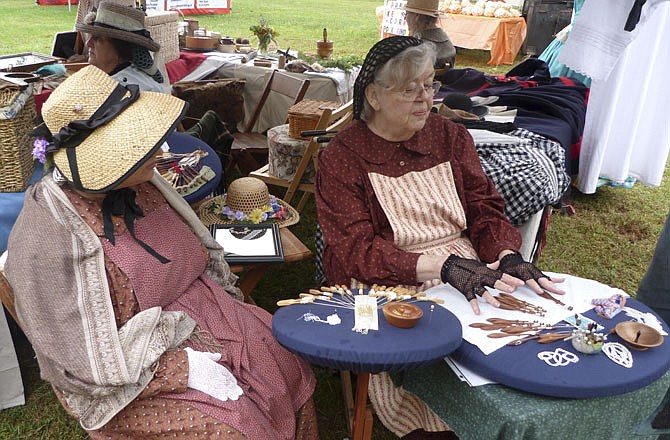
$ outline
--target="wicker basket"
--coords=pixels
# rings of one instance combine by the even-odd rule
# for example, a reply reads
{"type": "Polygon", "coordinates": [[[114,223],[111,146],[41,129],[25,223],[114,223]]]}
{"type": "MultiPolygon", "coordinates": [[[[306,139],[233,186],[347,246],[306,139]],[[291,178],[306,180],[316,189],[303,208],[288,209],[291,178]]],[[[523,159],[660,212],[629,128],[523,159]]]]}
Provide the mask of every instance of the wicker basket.
{"type": "Polygon", "coordinates": [[[288,135],[293,138],[302,139],[300,132],[307,130],[313,130],[316,126],[324,110],[328,108],[334,110],[341,106],[342,103],[331,101],[307,100],[303,100],[298,103],[290,107],[288,111],[289,127],[288,135]]]}
{"type": "Polygon", "coordinates": [[[160,52],[165,63],[179,59],[179,47],[178,24],[179,14],[175,11],[166,11],[164,12],[151,12],[145,19],[145,26],[149,31],[152,39],[161,46],[160,52]]]}
{"type": "MultiPolygon", "coordinates": [[[[0,192],[20,192],[25,190],[34,169],[34,160],[32,156],[32,139],[29,134],[33,124],[33,119],[36,115],[35,101],[30,87],[30,93],[23,107],[13,119],[0,119],[0,192]]],[[[21,90],[13,88],[5,88],[0,90],[0,108],[9,105],[22,94],[21,90]]]]}

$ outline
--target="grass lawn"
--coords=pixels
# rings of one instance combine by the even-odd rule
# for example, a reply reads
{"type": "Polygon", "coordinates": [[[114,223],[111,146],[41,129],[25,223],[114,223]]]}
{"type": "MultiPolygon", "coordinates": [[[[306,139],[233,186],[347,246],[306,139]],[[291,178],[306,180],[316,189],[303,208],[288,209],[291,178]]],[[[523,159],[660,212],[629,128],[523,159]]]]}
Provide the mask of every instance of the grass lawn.
{"type": "MultiPolygon", "coordinates": [[[[594,195],[584,195],[573,191],[570,201],[577,213],[572,216],[553,214],[547,236],[547,246],[539,262],[540,268],[594,279],[634,294],[651,258],[655,244],[670,206],[670,193],[666,179],[660,188],[649,188],[637,185],[632,189],[601,188],[594,195]]],[[[228,16],[198,16],[201,25],[234,37],[251,37],[249,28],[262,14],[280,33],[279,44],[308,54],[316,52],[315,41],[321,38],[323,27],[329,28],[329,36],[335,43],[335,56],[357,55],[364,56],[368,49],[378,38],[378,25],[374,12],[382,0],[279,0],[269,1],[233,0],[233,13],[228,16]]],[[[18,349],[28,404],[0,412],[0,439],[86,439],[84,431],[68,416],[57,402],[49,385],[39,379],[39,371],[31,349],[25,340],[17,340],[18,349]]],[[[0,27],[4,30],[0,42],[0,55],[27,52],[50,53],[54,32],[73,29],[76,7],[69,13],[67,6],[37,6],[34,0],[1,0],[0,5],[0,27]]],[[[314,263],[310,261],[274,266],[255,291],[254,296],[259,306],[274,312],[276,300],[293,297],[313,285],[314,263]]],[[[339,377],[335,371],[314,367],[318,380],[315,396],[322,440],[334,440],[347,436],[339,377]]],[[[488,52],[472,50],[459,50],[457,67],[472,67],[492,73],[505,73],[511,66],[492,67],[487,65],[488,52]]],[[[313,199],[305,209],[300,223],[290,229],[312,248],[315,213],[313,199]]],[[[382,440],[396,438],[377,421],[374,427],[373,438],[382,440]]]]}

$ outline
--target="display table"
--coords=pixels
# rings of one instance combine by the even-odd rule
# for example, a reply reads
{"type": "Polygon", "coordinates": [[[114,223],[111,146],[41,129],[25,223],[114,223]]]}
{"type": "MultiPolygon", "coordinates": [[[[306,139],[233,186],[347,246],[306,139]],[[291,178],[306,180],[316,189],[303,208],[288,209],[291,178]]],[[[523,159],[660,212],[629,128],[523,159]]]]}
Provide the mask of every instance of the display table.
{"type": "MultiPolygon", "coordinates": [[[[633,429],[650,415],[663,399],[670,385],[670,341],[666,339],[662,346],[644,351],[631,350],[634,365],[629,369],[611,362],[604,354],[588,355],[577,352],[567,340],[546,344],[530,341],[518,346],[506,346],[485,357],[473,344],[465,342],[450,356],[485,377],[507,383],[519,389],[532,390],[543,395],[530,393],[499,384],[471,387],[460,381],[445,362],[396,378],[408,390],[418,395],[451,427],[462,440],[487,438],[524,439],[576,438],[605,439],[656,438],[652,437],[633,437],[633,429]],[[578,355],[579,361],[568,366],[550,367],[536,357],[539,351],[553,351],[560,347],[578,355]]],[[[584,314],[605,326],[606,333],[617,323],[630,318],[622,312],[610,320],[599,317],[592,310],[584,314]]],[[[645,313],[653,312],[643,304],[633,299],[629,299],[625,305],[645,313]]],[[[608,342],[622,342],[618,335],[609,335],[608,342]]]]}
{"type": "Polygon", "coordinates": [[[527,27],[523,17],[501,18],[461,15],[463,14],[445,14],[438,22],[448,35],[454,46],[469,49],[489,50],[492,54],[488,64],[492,65],[513,64],[518,53],[521,48],[526,37],[527,27]]]}
{"type": "Polygon", "coordinates": [[[326,367],[358,372],[353,430],[353,440],[369,439],[372,431],[371,418],[366,416],[367,391],[370,372],[397,371],[421,367],[440,359],[457,348],[461,342],[461,327],[456,317],[445,309],[435,306],[431,312],[431,302],[415,303],[423,309],[424,315],[415,328],[405,329],[394,327],[387,323],[382,312],[378,311],[378,331],[370,330],[366,335],[354,331],[354,310],[309,304],[284,307],[275,312],[272,322],[274,336],[280,344],[314,364],[326,367]],[[307,321],[301,318],[310,311],[324,320],[336,310],[342,324],[334,325],[319,322],[307,321]]]}
{"type": "MultiPolygon", "coordinates": [[[[273,68],[277,68],[276,61],[271,68],[254,66],[253,61],[243,62],[243,55],[213,52],[205,54],[208,58],[180,81],[194,81],[215,73],[222,78],[244,78],[246,82],[243,96],[244,102],[245,120],[240,122],[237,128],[241,131],[248,121],[262,94],[265,85],[273,68]]],[[[323,73],[310,72],[298,73],[283,72],[302,79],[306,78],[310,80],[310,85],[304,99],[345,102],[353,98],[353,85],[358,72],[357,68],[348,73],[338,69],[330,69],[323,73]]],[[[254,132],[263,132],[271,128],[285,123],[287,118],[286,110],[293,103],[288,97],[273,93],[269,97],[255,127],[254,132]]]]}

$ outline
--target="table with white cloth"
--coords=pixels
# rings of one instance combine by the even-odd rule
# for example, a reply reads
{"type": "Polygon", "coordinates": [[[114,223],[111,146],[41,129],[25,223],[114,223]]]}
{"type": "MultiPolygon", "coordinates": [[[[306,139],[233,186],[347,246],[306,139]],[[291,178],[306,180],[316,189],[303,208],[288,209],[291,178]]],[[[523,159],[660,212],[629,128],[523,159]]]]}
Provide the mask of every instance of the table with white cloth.
{"type": "MultiPolygon", "coordinates": [[[[273,69],[278,69],[277,62],[273,61],[272,68],[255,66],[252,59],[243,64],[244,55],[213,52],[206,54],[208,59],[180,81],[191,81],[201,79],[214,73],[223,78],[241,78],[246,80],[244,92],[244,102],[245,120],[240,122],[238,126],[240,130],[245,126],[261,96],[265,85],[273,69]]],[[[337,69],[328,69],[324,72],[293,73],[282,70],[282,72],[300,78],[310,79],[310,85],[304,99],[345,102],[353,98],[353,85],[358,72],[357,67],[348,72],[337,69]]],[[[262,132],[268,129],[285,123],[287,116],[286,110],[292,103],[288,97],[276,94],[272,94],[267,101],[253,131],[262,132]]]]}
{"type": "MultiPolygon", "coordinates": [[[[603,353],[587,355],[576,351],[569,340],[540,345],[535,339],[514,347],[505,345],[519,336],[499,339],[488,338],[483,330],[468,326],[474,322],[484,322],[493,316],[508,319],[539,320],[553,323],[576,313],[581,313],[604,327],[602,331],[607,333],[619,322],[632,319],[635,313],[657,315],[642,303],[630,298],[625,303],[625,308],[610,320],[596,314],[590,300],[625,293],[594,281],[568,276],[563,286],[567,293],[561,300],[573,306],[573,311],[536,296],[526,288],[518,289],[515,296],[547,308],[544,318],[515,311],[501,310],[480,302],[482,315],[473,315],[466,300],[449,286],[438,286],[427,291],[428,296],[444,299],[446,307],[459,318],[462,326],[464,343],[449,357],[463,368],[456,373],[445,362],[394,377],[395,381],[424,400],[456,433],[462,440],[492,438],[539,440],[573,438],[604,439],[654,439],[657,435],[648,430],[648,422],[670,388],[670,341],[666,338],[662,345],[644,351],[632,350],[632,366],[628,368],[614,363],[603,353]],[[576,355],[572,362],[553,366],[544,362],[538,354],[545,351],[553,352],[559,348],[576,355]],[[497,382],[472,387],[458,377],[468,370],[497,382]]],[[[659,320],[654,324],[667,334],[669,325],[659,320]]],[[[607,342],[623,342],[618,335],[609,334],[607,342]]]]}

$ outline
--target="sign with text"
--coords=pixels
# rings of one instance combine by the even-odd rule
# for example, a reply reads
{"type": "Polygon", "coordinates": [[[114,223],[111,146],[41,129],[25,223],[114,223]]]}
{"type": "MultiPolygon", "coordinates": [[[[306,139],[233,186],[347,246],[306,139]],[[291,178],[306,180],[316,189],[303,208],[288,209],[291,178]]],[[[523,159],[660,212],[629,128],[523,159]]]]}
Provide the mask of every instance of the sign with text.
{"type": "Polygon", "coordinates": [[[198,14],[196,15],[215,14],[229,14],[231,9],[230,0],[146,0],[146,7],[147,11],[159,11],[178,10],[187,15],[198,14]]]}
{"type": "Polygon", "coordinates": [[[384,7],[384,14],[382,19],[381,34],[381,39],[390,35],[408,35],[408,29],[405,20],[405,12],[404,8],[406,5],[406,0],[385,0],[384,7]]]}

